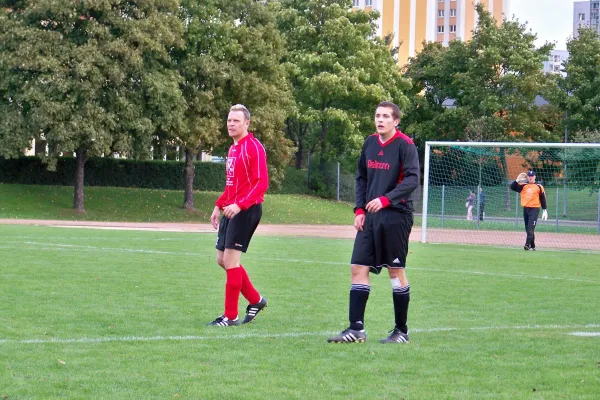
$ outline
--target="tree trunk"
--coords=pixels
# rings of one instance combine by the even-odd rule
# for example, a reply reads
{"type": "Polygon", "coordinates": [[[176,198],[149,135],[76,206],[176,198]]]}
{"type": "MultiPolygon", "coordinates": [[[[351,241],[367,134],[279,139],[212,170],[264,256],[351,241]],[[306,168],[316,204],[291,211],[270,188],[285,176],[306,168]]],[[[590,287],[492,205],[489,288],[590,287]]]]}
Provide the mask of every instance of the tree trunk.
{"type": "Polygon", "coordinates": [[[84,165],[87,160],[87,152],[83,147],[79,147],[76,151],[76,168],[75,172],[74,195],[74,204],[73,208],[79,212],[85,212],[84,203],[84,165]]]}
{"type": "Polygon", "coordinates": [[[193,184],[195,175],[195,171],[194,160],[195,153],[193,150],[186,147],[185,150],[185,157],[184,180],[184,203],[183,207],[187,210],[194,210],[193,184]]]}
{"type": "Polygon", "coordinates": [[[303,164],[303,141],[300,137],[297,144],[297,150],[295,156],[295,168],[297,169],[301,169],[303,164]]]}
{"type": "Polygon", "coordinates": [[[321,171],[323,171],[325,167],[325,161],[327,145],[326,139],[327,131],[327,125],[325,121],[321,121],[320,143],[321,150],[320,159],[320,165],[321,171]]]}

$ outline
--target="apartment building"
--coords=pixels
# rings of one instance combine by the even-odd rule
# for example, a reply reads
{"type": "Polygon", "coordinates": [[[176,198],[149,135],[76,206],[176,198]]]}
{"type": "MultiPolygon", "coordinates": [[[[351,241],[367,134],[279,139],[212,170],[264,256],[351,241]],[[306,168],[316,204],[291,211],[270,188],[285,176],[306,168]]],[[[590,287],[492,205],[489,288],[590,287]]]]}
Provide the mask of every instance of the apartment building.
{"type": "Polygon", "coordinates": [[[404,65],[413,56],[422,49],[422,41],[436,41],[447,45],[451,40],[458,39],[468,41],[472,36],[472,31],[477,23],[477,15],[475,11],[475,4],[482,3],[500,24],[504,15],[509,15],[509,8],[510,0],[353,0],[354,9],[377,10],[380,14],[377,34],[382,37],[392,33],[394,37],[393,45],[399,47],[398,60],[399,65],[404,65]]]}

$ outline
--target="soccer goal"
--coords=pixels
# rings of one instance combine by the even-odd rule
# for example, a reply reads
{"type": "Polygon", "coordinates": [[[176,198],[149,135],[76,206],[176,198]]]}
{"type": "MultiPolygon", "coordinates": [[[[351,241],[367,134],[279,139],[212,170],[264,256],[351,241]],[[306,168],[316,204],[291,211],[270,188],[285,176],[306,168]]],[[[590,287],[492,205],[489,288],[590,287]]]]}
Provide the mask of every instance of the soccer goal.
{"type": "Polygon", "coordinates": [[[546,189],[548,219],[543,221],[540,215],[536,229],[536,248],[575,249],[600,251],[600,144],[465,142],[432,142],[426,142],[422,204],[421,242],[445,243],[486,244],[504,246],[524,246],[525,232],[519,194],[510,190],[510,184],[519,173],[534,169],[537,181],[546,189]]]}

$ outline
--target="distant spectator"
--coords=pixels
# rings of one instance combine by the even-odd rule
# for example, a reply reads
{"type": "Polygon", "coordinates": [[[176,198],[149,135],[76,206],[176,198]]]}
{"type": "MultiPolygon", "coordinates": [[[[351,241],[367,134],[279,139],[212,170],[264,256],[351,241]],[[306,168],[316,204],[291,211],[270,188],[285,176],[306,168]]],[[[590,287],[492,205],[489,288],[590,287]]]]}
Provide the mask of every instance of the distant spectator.
{"type": "Polygon", "coordinates": [[[482,221],[484,220],[485,214],[484,210],[485,208],[486,197],[485,192],[484,192],[482,187],[480,185],[479,190],[479,220],[482,221]]]}
{"type": "Polygon", "coordinates": [[[466,201],[465,205],[467,209],[467,220],[473,220],[472,210],[474,205],[475,199],[475,194],[473,190],[470,190],[470,193],[466,201]]]}

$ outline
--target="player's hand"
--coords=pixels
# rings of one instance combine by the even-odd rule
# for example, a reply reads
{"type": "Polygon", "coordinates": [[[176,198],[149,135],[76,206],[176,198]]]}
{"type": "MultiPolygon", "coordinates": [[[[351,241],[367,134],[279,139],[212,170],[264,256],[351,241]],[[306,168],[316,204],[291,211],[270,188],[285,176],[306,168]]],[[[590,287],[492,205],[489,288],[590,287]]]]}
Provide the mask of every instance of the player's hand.
{"type": "Polygon", "coordinates": [[[542,216],[542,220],[546,221],[548,217],[548,215],[547,210],[543,210],[542,216]]]}
{"type": "Polygon", "coordinates": [[[219,225],[220,212],[220,208],[217,206],[216,205],[210,217],[211,223],[214,229],[218,229],[219,225]]]}
{"type": "Polygon", "coordinates": [[[365,207],[366,211],[373,213],[377,212],[383,208],[383,206],[380,199],[378,198],[371,200],[365,207]]]}
{"type": "Polygon", "coordinates": [[[241,211],[241,209],[238,205],[234,203],[224,208],[223,213],[224,211],[224,216],[230,219],[234,217],[236,215],[241,211]]]}
{"type": "Polygon", "coordinates": [[[520,183],[527,182],[527,173],[523,172],[519,174],[515,180],[516,182],[520,183]]]}
{"type": "Polygon", "coordinates": [[[363,214],[358,214],[360,215],[356,215],[354,221],[354,227],[359,231],[363,231],[363,228],[365,219],[365,215],[363,214]]]}

